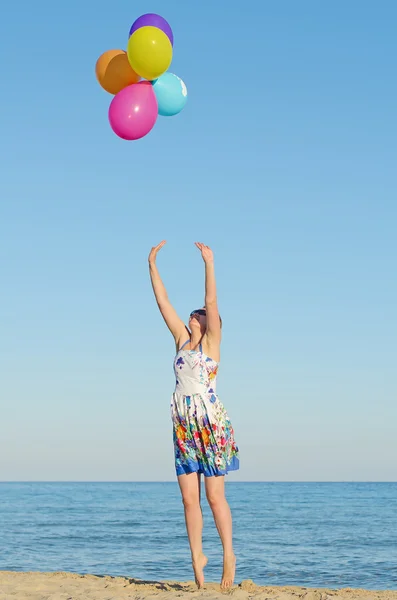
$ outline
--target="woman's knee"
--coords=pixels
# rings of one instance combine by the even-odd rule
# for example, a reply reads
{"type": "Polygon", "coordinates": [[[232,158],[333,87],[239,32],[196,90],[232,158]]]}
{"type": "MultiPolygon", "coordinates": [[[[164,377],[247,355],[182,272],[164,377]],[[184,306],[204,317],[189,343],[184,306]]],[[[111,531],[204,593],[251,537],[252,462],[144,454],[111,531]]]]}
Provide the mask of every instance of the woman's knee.
{"type": "Polygon", "coordinates": [[[198,505],[200,505],[200,475],[197,473],[190,473],[178,477],[178,480],[182,497],[182,501],[185,508],[193,507],[198,505]]]}
{"type": "Polygon", "coordinates": [[[225,497],[224,492],[223,490],[207,490],[206,495],[208,503],[212,509],[216,509],[219,506],[223,505],[226,501],[225,497]]]}
{"type": "Polygon", "coordinates": [[[182,494],[182,502],[185,508],[190,508],[200,506],[200,500],[198,494],[194,493],[184,493],[186,494],[182,494]]]}

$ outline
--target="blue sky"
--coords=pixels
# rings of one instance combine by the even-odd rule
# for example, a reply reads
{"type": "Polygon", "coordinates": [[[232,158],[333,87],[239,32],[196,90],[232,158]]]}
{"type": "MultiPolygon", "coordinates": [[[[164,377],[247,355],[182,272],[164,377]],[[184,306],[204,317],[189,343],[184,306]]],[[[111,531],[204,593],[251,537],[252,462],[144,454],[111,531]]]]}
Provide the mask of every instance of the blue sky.
{"type": "Polygon", "coordinates": [[[114,10],[108,2],[30,3],[24,0],[3,9],[0,40],[2,58],[0,220],[1,295],[0,306],[0,480],[172,480],[174,476],[169,404],[173,386],[173,342],[156,309],[146,271],[149,248],[164,238],[168,241],[157,262],[170,297],[183,318],[203,300],[203,264],[193,241],[203,241],[215,251],[220,308],[225,326],[218,391],[233,421],[241,453],[241,471],[229,477],[235,480],[397,480],[397,398],[396,167],[397,161],[396,4],[391,1],[277,2],[119,2],[114,10]],[[160,118],[151,134],[139,142],[124,142],[112,134],[106,116],[111,97],[95,83],[95,59],[108,48],[125,48],[129,29],[136,17],[148,11],[161,13],[171,24],[175,37],[173,71],[185,80],[190,98],[184,112],[172,119],[160,118]]]}

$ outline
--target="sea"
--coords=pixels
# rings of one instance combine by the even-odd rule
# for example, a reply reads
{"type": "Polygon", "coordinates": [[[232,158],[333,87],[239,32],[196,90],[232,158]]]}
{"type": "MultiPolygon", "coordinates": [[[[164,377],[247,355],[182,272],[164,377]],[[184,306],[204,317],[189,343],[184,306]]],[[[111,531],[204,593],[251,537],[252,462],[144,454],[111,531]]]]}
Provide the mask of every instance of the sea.
{"type": "MultiPolygon", "coordinates": [[[[0,569],[18,571],[66,571],[88,574],[123,576],[151,581],[168,580],[189,581],[193,578],[180,494],[176,483],[0,483],[0,569]]],[[[242,483],[227,482],[227,494],[234,518],[234,542],[237,559],[236,583],[249,578],[260,585],[292,585],[335,588],[348,587],[374,590],[397,589],[397,483],[242,483]]],[[[206,575],[206,581],[220,581],[222,569],[221,544],[209,509],[204,499],[204,550],[209,559],[206,575]]]]}

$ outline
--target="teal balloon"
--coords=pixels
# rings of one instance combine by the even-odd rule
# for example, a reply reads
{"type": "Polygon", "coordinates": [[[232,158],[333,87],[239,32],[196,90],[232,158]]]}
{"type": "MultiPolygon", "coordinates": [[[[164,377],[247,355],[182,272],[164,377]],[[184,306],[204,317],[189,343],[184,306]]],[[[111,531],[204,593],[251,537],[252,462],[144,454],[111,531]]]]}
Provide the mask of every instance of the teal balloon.
{"type": "Polygon", "coordinates": [[[162,116],[174,116],[182,111],[187,101],[187,89],[185,84],[179,77],[172,73],[166,72],[156,80],[152,82],[158,105],[158,113],[162,116]]]}

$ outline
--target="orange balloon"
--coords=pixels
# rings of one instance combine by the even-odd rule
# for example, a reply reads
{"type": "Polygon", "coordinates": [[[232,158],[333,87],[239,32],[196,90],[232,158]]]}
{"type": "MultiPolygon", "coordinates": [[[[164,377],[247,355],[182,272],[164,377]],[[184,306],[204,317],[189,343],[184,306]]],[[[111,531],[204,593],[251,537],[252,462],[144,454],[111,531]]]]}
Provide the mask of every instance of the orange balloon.
{"type": "Polygon", "coordinates": [[[126,52],[122,50],[109,50],[102,54],[97,61],[96,66],[96,76],[99,83],[106,91],[114,95],[129,85],[136,83],[140,80],[140,76],[135,73],[131,67],[126,52]]]}

